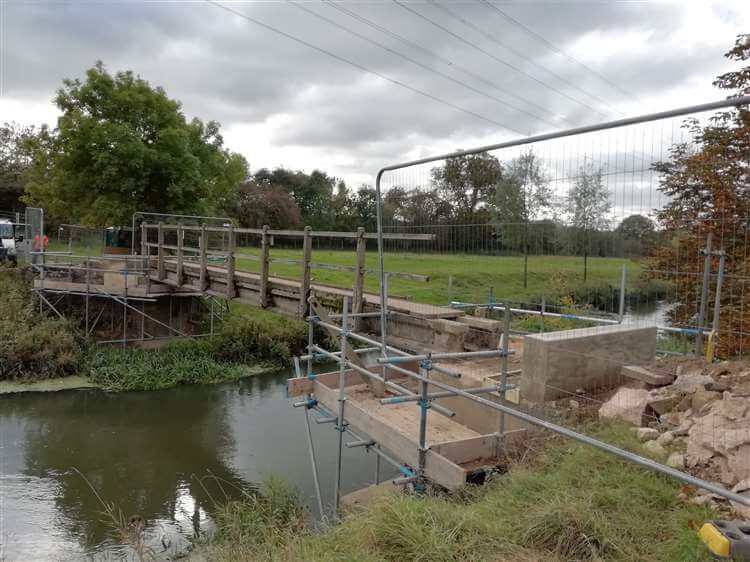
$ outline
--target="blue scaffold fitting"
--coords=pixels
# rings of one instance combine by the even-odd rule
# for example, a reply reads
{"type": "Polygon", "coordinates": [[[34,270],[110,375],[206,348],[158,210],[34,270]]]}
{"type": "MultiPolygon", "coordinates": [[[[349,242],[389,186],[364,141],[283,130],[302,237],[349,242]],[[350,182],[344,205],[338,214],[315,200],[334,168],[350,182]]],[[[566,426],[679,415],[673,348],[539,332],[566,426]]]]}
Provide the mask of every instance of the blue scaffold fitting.
{"type": "Polygon", "coordinates": [[[334,427],[335,429],[336,430],[342,433],[346,431],[346,426],[347,428],[348,424],[344,419],[341,425],[336,424],[334,427]]]}
{"type": "Polygon", "coordinates": [[[317,375],[313,372],[310,372],[307,376],[307,377],[309,380],[313,380],[316,379],[317,375]]]}
{"type": "Polygon", "coordinates": [[[421,408],[425,410],[427,410],[431,408],[431,401],[428,399],[420,399],[417,403],[417,405],[421,408]]]}
{"type": "Polygon", "coordinates": [[[418,493],[423,493],[426,491],[426,487],[422,478],[421,478],[414,482],[414,491],[418,493]]]}
{"type": "Polygon", "coordinates": [[[406,477],[412,477],[416,476],[416,474],[412,469],[405,465],[400,467],[399,466],[399,471],[406,477]]]}
{"type": "Polygon", "coordinates": [[[429,359],[424,359],[420,361],[420,367],[423,369],[427,370],[431,370],[432,368],[432,361],[429,359]]]}
{"type": "Polygon", "coordinates": [[[309,410],[314,408],[318,405],[318,401],[314,398],[310,398],[305,404],[305,408],[309,410]]]}

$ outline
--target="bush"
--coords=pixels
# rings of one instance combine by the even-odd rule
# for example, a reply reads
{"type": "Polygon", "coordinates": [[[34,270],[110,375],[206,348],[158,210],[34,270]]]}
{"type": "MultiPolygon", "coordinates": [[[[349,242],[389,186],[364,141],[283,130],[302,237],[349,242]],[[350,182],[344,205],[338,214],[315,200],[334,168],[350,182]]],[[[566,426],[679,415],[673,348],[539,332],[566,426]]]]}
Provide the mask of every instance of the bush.
{"type": "Polygon", "coordinates": [[[40,315],[33,304],[28,283],[21,269],[2,268],[0,272],[0,370],[0,380],[37,380],[64,376],[76,373],[82,352],[82,344],[71,324],[67,321],[56,318],[48,318],[40,315]]]}
{"type": "Polygon", "coordinates": [[[260,360],[271,361],[283,365],[291,364],[292,357],[305,351],[307,328],[304,322],[288,319],[261,309],[236,304],[232,308],[231,314],[224,322],[219,334],[211,340],[212,351],[215,358],[219,361],[238,363],[250,363],[260,360]]]}
{"type": "Polygon", "coordinates": [[[178,341],[156,350],[105,347],[91,348],[87,353],[85,365],[86,373],[92,381],[109,390],[155,390],[168,388],[183,384],[204,384],[236,380],[247,374],[247,368],[237,365],[224,364],[218,361],[212,356],[210,342],[178,341]]]}

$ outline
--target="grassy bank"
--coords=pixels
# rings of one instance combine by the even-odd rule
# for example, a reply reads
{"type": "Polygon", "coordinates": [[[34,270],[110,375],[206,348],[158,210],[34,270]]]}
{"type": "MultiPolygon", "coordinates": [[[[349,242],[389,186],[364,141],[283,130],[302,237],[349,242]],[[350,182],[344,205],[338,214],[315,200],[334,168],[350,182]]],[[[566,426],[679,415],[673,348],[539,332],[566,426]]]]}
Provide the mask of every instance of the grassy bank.
{"type": "Polygon", "coordinates": [[[29,280],[21,268],[2,268],[0,275],[0,381],[31,382],[77,375],[85,377],[95,384],[109,390],[155,390],[183,384],[204,384],[227,381],[289,365],[293,355],[301,353],[306,342],[306,325],[302,322],[285,318],[270,312],[233,303],[229,314],[216,336],[198,340],[182,340],[154,350],[98,346],[86,342],[74,322],[42,315],[33,303],[29,280]]]}
{"type": "Polygon", "coordinates": [[[80,364],[84,346],[70,322],[42,315],[32,301],[29,282],[22,269],[0,266],[0,381],[33,381],[66,376],[76,373],[80,364]]]}
{"type": "MultiPolygon", "coordinates": [[[[347,516],[341,524],[317,535],[305,526],[293,494],[273,490],[264,500],[250,499],[225,505],[217,517],[219,528],[215,544],[197,552],[196,560],[269,560],[454,561],[461,560],[536,561],[540,560],[695,561],[712,560],[696,536],[695,526],[714,515],[707,509],[678,500],[679,483],[579,444],[550,440],[535,459],[512,465],[508,473],[498,476],[483,488],[470,489],[456,496],[433,495],[425,497],[389,494],[379,496],[370,506],[347,516]]],[[[626,427],[594,427],[593,434],[607,441],[640,452],[644,451],[626,427]]]]}

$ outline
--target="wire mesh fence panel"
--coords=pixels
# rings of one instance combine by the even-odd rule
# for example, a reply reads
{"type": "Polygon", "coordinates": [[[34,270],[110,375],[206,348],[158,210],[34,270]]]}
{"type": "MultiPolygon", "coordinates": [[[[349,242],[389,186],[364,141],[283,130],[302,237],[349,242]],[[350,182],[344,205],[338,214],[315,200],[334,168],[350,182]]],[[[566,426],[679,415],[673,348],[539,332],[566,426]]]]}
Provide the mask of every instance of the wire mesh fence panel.
{"type": "Polygon", "coordinates": [[[24,226],[25,235],[24,238],[24,254],[28,262],[37,263],[39,258],[35,252],[41,251],[44,241],[44,214],[42,208],[37,208],[27,207],[25,211],[24,226]]]}
{"type": "MultiPolygon", "coordinates": [[[[519,410],[586,432],[590,420],[625,421],[641,429],[623,442],[627,449],[645,454],[638,442],[654,441],[645,451],[661,460],[732,487],[750,476],[750,434],[740,428],[750,423],[750,368],[743,361],[748,351],[748,231],[750,224],[750,144],[747,133],[750,114],[735,101],[722,106],[677,113],[579,132],[511,143],[388,168],[380,176],[384,284],[388,299],[387,343],[416,353],[463,352],[509,346],[508,358],[458,359],[441,363],[462,376],[457,379],[438,371],[430,374],[464,388],[498,385],[505,400],[519,410]],[[399,239],[392,234],[424,235],[399,239]]],[[[470,422],[480,434],[489,432],[503,417],[489,411],[470,422]]],[[[441,403],[457,410],[461,399],[452,396],[441,403]]]]}

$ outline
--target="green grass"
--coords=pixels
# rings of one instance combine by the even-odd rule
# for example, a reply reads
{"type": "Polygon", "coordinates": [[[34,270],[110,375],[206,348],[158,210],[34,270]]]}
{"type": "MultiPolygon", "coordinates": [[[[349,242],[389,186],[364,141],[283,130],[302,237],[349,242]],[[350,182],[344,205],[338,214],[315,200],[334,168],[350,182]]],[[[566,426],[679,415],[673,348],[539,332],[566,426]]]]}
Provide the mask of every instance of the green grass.
{"type": "MultiPolygon", "coordinates": [[[[277,492],[260,511],[255,502],[232,502],[220,510],[218,540],[205,553],[210,560],[277,560],[442,561],[591,560],[624,561],[708,561],[712,559],[696,535],[695,526],[715,516],[709,509],[682,502],[678,497],[680,486],[676,481],[635,466],[581,444],[551,440],[538,458],[516,465],[484,487],[453,496],[436,494],[423,497],[389,494],[378,497],[371,505],[346,517],[342,523],[319,534],[298,526],[299,514],[290,507],[292,495],[277,492]]],[[[596,426],[591,432],[599,438],[644,453],[629,429],[620,426],[596,426]]]]}
{"type": "MultiPolygon", "coordinates": [[[[538,301],[543,294],[551,300],[576,291],[584,301],[587,287],[593,290],[604,285],[619,287],[623,260],[618,258],[589,258],[587,284],[583,284],[583,258],[559,256],[530,256],[528,262],[528,287],[523,286],[523,257],[486,256],[463,254],[391,253],[385,255],[386,271],[418,274],[430,277],[428,282],[392,277],[389,281],[389,292],[395,296],[404,296],[419,302],[443,305],[454,299],[469,302],[486,302],[491,286],[497,299],[504,298],[520,302],[538,301]],[[449,277],[453,277],[451,289],[449,285],[449,277]]],[[[351,251],[324,250],[314,249],[313,263],[355,266],[355,253],[351,251]]],[[[354,285],[354,272],[313,269],[314,280],[318,283],[349,287],[354,285]]],[[[273,263],[269,264],[271,275],[297,279],[301,274],[301,265],[273,263]]],[[[639,286],[638,279],[641,269],[637,262],[628,260],[628,287],[634,291],[639,286]]],[[[273,248],[271,258],[302,260],[301,251],[273,248]]],[[[258,273],[260,266],[259,260],[237,257],[236,268],[258,273]]],[[[364,277],[366,290],[374,292],[378,291],[378,276],[371,272],[364,277]]],[[[378,270],[377,253],[367,252],[366,268],[378,270]]],[[[257,248],[241,248],[237,253],[258,255],[257,248]]]]}

